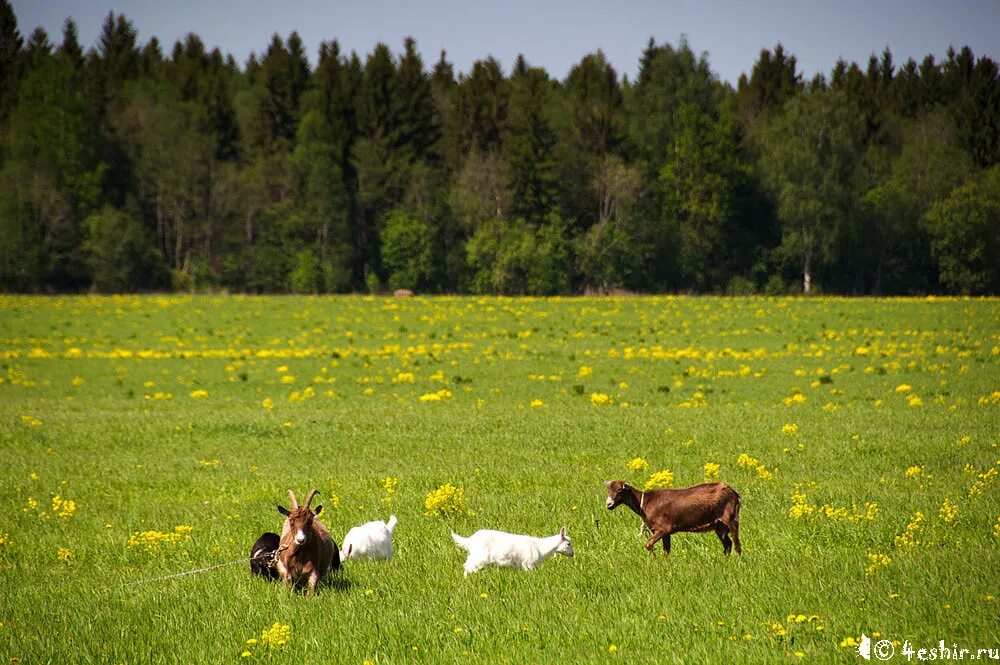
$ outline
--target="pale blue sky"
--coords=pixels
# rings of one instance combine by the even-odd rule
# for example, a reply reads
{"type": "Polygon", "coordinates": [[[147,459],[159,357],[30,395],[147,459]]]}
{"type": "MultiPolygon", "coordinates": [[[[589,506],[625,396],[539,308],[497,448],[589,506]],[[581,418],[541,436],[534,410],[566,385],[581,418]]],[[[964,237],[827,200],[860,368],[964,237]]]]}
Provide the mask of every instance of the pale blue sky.
{"type": "Polygon", "coordinates": [[[86,49],[94,45],[107,12],[123,13],[138,28],[140,44],[156,36],[167,56],[175,41],[191,31],[199,35],[209,49],[217,47],[243,65],[251,51],[263,53],[275,31],[283,37],[298,30],[313,63],[320,41],[338,39],[344,52],[356,51],[363,59],[380,40],[398,54],[407,35],[413,37],[428,69],[445,49],[457,72],[468,72],[475,61],[493,55],[508,73],[518,53],[523,53],[529,64],[543,67],[560,80],[586,55],[600,49],[619,73],[635,78],[639,57],[650,36],[676,46],[682,34],[696,53],[707,52],[712,70],[722,79],[735,84],[742,72],[749,72],[761,49],[780,43],[795,57],[806,80],[818,72],[829,74],[838,57],[865,66],[869,55],[890,46],[897,66],[911,56],[918,62],[929,53],[942,60],[949,45],[970,45],[977,57],[984,55],[1000,62],[1000,0],[837,0],[833,1],[777,0],[754,2],[658,0],[519,0],[468,2],[453,0],[317,1],[205,0],[11,0],[24,36],[40,25],[57,45],[61,39],[62,23],[70,15],[77,23],[81,42],[86,49]]]}

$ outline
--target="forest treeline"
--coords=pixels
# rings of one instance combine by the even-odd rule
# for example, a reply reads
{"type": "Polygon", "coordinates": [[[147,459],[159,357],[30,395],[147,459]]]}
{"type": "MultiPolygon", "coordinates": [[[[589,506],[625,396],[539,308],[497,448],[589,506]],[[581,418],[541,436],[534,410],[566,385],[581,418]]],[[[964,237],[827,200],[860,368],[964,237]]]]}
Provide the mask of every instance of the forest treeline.
{"type": "Polygon", "coordinates": [[[123,15],[108,14],[96,46],[85,51],[69,18],[57,45],[40,27],[25,37],[8,0],[0,0],[0,291],[21,292],[204,290],[262,293],[329,293],[404,288],[426,293],[554,294],[613,291],[776,294],[805,291],[848,294],[1000,293],[1000,84],[997,63],[966,48],[897,65],[888,49],[863,65],[836,61],[829,74],[806,81],[781,44],[762,52],[733,90],[682,38],[676,46],[648,41],[634,81],[618,75],[600,51],[586,56],[560,81],[519,57],[508,74],[489,56],[458,75],[444,53],[429,65],[409,38],[398,54],[382,43],[362,57],[325,41],[312,67],[298,35],[278,36],[241,66],[192,34],[167,49],[154,38],[140,45],[135,26],[123,15]]]}

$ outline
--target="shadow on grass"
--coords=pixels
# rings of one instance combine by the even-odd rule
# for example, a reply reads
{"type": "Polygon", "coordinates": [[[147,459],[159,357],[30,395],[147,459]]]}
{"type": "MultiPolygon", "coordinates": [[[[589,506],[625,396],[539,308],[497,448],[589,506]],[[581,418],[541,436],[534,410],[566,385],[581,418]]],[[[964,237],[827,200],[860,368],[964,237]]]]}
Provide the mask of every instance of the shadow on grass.
{"type": "Polygon", "coordinates": [[[341,593],[348,593],[354,585],[350,580],[343,576],[343,573],[334,573],[326,577],[319,586],[324,589],[327,589],[341,593]]]}
{"type": "MultiPolygon", "coordinates": [[[[317,595],[329,591],[340,593],[346,593],[350,592],[354,585],[352,581],[344,577],[342,572],[337,572],[326,575],[317,586],[317,595]]],[[[289,587],[279,578],[270,579],[262,576],[258,578],[260,583],[269,585],[271,584],[286,588],[300,595],[310,595],[307,583],[298,584],[293,587],[289,587]]]]}

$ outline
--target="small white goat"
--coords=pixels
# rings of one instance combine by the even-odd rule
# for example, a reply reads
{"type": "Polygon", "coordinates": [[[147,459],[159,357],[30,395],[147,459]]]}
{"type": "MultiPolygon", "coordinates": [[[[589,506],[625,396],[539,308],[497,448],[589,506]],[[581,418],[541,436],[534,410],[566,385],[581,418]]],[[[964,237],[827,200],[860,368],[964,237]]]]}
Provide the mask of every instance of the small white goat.
{"type": "Polygon", "coordinates": [[[341,547],[344,559],[358,558],[389,559],[393,557],[394,551],[392,536],[398,519],[392,514],[387,522],[376,520],[351,528],[344,538],[341,547]]]}
{"type": "Polygon", "coordinates": [[[574,556],[574,550],[564,526],[557,535],[541,538],[492,530],[480,530],[465,538],[452,532],[452,538],[457,545],[469,553],[464,565],[465,577],[488,565],[512,567],[530,571],[557,553],[570,557],[574,556]]]}

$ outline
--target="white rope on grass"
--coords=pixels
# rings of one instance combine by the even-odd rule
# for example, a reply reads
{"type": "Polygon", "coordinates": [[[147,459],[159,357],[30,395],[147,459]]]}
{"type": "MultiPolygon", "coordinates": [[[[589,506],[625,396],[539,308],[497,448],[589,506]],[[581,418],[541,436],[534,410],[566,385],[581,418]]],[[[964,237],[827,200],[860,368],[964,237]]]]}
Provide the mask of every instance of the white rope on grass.
{"type": "MultiPolygon", "coordinates": [[[[127,588],[133,586],[149,583],[163,581],[200,573],[219,568],[243,563],[244,564],[262,558],[262,556],[260,555],[254,557],[244,557],[233,561],[211,565],[206,567],[169,575],[126,583],[116,588],[127,588]]],[[[269,558],[276,560],[277,551],[273,554],[265,554],[263,558],[269,558]]]]}

